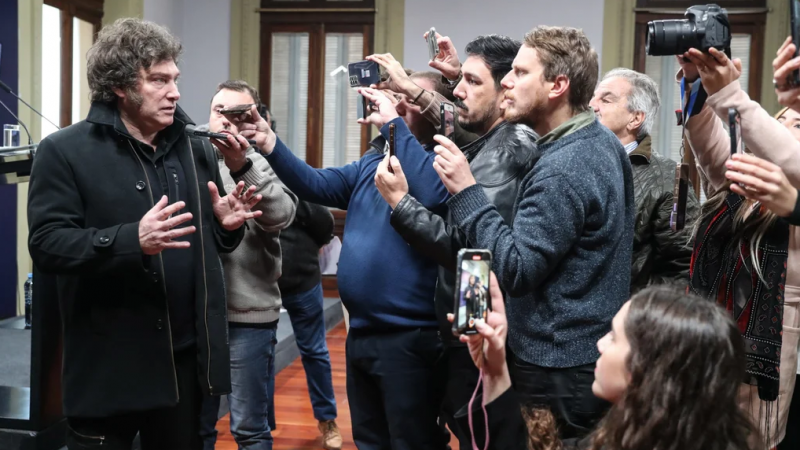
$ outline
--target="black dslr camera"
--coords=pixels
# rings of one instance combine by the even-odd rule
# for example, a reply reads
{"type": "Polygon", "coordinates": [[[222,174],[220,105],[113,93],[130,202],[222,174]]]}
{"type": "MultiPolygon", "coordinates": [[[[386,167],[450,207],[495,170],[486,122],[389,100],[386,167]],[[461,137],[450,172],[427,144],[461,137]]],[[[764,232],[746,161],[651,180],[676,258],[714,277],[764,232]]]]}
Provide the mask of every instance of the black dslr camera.
{"type": "Polygon", "coordinates": [[[715,4],[711,4],[703,6],[691,6],[685,13],[686,20],[661,20],[648,22],[646,49],[647,55],[656,56],[680,55],[693,48],[707,53],[711,47],[728,53],[731,45],[731,39],[730,24],[726,9],[722,8],[715,4]]]}

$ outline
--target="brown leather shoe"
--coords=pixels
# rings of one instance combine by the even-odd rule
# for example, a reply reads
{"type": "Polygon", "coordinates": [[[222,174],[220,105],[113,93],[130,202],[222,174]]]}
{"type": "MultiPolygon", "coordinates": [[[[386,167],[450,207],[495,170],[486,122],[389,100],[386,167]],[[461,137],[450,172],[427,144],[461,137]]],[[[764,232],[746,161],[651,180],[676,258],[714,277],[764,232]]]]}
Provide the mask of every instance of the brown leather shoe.
{"type": "Polygon", "coordinates": [[[320,421],[318,425],[319,430],[322,435],[323,448],[326,450],[341,450],[343,444],[343,440],[339,428],[333,419],[328,421],[320,421]]]}

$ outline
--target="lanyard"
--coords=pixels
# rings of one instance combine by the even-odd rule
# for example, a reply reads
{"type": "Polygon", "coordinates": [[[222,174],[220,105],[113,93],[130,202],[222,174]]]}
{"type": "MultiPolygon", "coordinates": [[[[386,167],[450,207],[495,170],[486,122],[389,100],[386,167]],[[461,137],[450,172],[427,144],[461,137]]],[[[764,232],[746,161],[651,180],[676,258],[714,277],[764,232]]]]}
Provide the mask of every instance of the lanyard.
{"type": "Polygon", "coordinates": [[[699,80],[693,83],[687,105],[686,92],[685,86],[686,82],[685,76],[681,81],[680,86],[681,99],[685,107],[683,115],[683,124],[686,124],[690,117],[700,90],[701,84],[699,80]]]}

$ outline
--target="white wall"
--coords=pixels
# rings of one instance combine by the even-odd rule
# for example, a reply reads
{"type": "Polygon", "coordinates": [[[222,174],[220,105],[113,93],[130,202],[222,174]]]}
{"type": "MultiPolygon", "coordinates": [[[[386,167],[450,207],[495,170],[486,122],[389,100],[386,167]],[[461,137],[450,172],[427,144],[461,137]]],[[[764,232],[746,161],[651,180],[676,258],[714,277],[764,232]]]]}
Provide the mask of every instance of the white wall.
{"type": "Polygon", "coordinates": [[[230,24],[231,0],[144,0],[144,18],[166,26],[180,39],[183,45],[183,53],[179,66],[181,73],[179,88],[181,94],[180,105],[198,125],[208,121],[210,99],[218,84],[229,77],[230,46],[230,24]]]}
{"type": "Polygon", "coordinates": [[[426,44],[422,35],[433,26],[441,34],[450,37],[455,44],[461,59],[465,59],[464,46],[475,37],[486,34],[504,34],[521,41],[525,33],[537,25],[548,25],[569,26],[584,29],[599,56],[602,46],[604,0],[405,0],[405,15],[404,66],[417,70],[430,70],[428,64],[429,58],[426,44]]]}

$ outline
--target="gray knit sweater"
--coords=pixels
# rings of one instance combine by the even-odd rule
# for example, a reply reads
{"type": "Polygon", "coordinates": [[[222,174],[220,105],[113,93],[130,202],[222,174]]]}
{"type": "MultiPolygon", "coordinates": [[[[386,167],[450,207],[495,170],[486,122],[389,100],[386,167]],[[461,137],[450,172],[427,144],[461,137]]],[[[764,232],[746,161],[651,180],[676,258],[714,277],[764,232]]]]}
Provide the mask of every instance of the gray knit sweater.
{"type": "Polygon", "coordinates": [[[635,210],[631,167],[627,155],[618,139],[595,119],[588,125],[555,140],[537,145],[542,157],[523,180],[515,205],[516,214],[512,225],[506,224],[479,186],[471,186],[447,201],[455,220],[475,248],[487,248],[493,253],[493,267],[501,287],[508,295],[506,301],[509,326],[509,346],[516,356],[531,364],[554,368],[573,367],[595,362],[599,355],[595,344],[610,328],[611,319],[629,296],[631,259],[635,210]]]}
{"type": "Polygon", "coordinates": [[[244,239],[234,252],[227,254],[221,254],[225,275],[228,310],[228,321],[235,323],[270,323],[278,320],[281,306],[281,297],[277,282],[281,274],[282,258],[279,240],[280,231],[291,224],[295,216],[297,197],[280,182],[265,158],[251,148],[248,152],[248,157],[253,163],[252,167],[244,173],[234,179],[223,160],[219,159],[219,168],[226,192],[232,192],[239,181],[245,181],[245,189],[256,185],[256,194],[261,194],[263,199],[252,208],[263,212],[259,218],[248,220],[244,239]]]}

